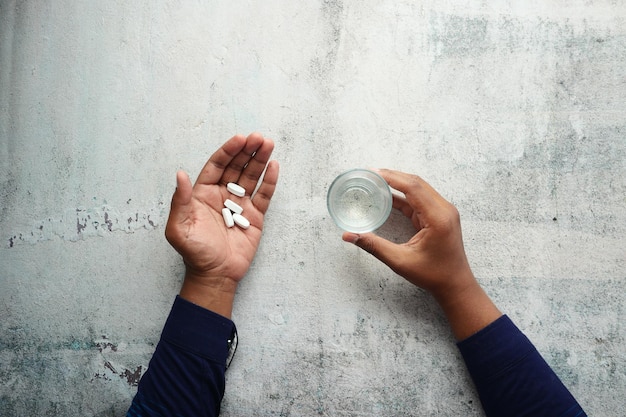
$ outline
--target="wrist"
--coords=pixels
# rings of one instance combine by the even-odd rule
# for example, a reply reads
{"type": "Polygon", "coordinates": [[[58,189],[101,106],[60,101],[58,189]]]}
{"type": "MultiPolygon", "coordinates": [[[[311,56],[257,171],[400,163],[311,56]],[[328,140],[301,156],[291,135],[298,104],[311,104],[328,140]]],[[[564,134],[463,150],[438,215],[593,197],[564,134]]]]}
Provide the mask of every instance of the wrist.
{"type": "Polygon", "coordinates": [[[231,317],[234,300],[238,282],[230,278],[217,276],[213,277],[208,277],[196,274],[188,270],[186,273],[179,295],[186,300],[199,306],[228,318],[231,317]]]}
{"type": "Polygon", "coordinates": [[[451,285],[441,291],[432,293],[435,299],[442,309],[448,320],[454,335],[457,340],[462,340],[468,337],[482,329],[500,317],[502,314],[482,288],[469,269],[462,276],[458,276],[451,285]]]}
{"type": "Polygon", "coordinates": [[[465,300],[473,297],[476,292],[479,291],[480,287],[471,270],[468,268],[462,270],[456,274],[452,274],[449,278],[445,279],[441,285],[430,291],[437,302],[444,308],[462,303],[465,300]]]}

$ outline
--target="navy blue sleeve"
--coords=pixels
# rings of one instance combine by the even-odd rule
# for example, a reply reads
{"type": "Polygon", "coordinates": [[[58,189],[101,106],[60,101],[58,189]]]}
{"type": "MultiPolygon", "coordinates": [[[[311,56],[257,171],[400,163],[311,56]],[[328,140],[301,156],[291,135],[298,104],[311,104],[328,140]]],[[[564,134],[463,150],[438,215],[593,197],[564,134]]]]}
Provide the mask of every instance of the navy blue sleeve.
{"type": "Polygon", "coordinates": [[[236,333],[235,325],[231,320],[189,302],[177,296],[148,368],[139,384],[137,393],[127,414],[128,417],[143,416],[218,416],[225,387],[225,373],[227,360],[229,356],[229,342],[236,333]]]}
{"type": "Polygon", "coordinates": [[[505,315],[474,335],[458,343],[459,348],[478,391],[480,399],[487,416],[580,417],[586,416],[582,408],[528,339],[509,318],[505,315]]]}

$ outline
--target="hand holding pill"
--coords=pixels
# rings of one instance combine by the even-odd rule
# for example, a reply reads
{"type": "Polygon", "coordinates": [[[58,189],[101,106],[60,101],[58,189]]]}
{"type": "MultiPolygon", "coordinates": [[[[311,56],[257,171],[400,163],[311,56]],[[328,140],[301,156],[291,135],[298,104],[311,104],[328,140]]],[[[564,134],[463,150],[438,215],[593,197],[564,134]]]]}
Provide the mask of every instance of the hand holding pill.
{"type": "Polygon", "coordinates": [[[180,295],[188,300],[230,318],[236,287],[249,268],[260,242],[264,217],[275,189],[279,168],[278,163],[270,160],[274,145],[273,141],[257,133],[253,133],[247,137],[237,135],[226,142],[209,158],[193,186],[186,173],[180,171],[177,175],[177,188],[172,198],[171,209],[166,228],[166,239],[182,255],[186,268],[186,275],[180,295]],[[232,214],[224,213],[225,208],[232,214]]]}

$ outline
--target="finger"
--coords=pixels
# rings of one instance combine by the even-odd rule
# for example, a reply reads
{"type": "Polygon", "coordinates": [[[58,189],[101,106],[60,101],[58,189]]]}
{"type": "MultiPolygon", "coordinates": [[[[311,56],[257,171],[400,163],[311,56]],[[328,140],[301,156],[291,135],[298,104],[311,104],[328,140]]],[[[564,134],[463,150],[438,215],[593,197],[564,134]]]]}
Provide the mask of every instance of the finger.
{"type": "Polygon", "coordinates": [[[360,234],[346,232],[342,235],[342,239],[347,242],[352,243],[371,254],[391,268],[393,270],[397,272],[400,268],[400,263],[404,257],[404,247],[389,241],[372,233],[360,234]]]}
{"type": "Polygon", "coordinates": [[[437,202],[444,200],[435,189],[420,177],[415,175],[393,170],[382,169],[378,172],[387,182],[391,187],[404,193],[408,204],[420,215],[436,208],[437,202]]]}
{"type": "Polygon", "coordinates": [[[177,187],[172,197],[170,214],[168,218],[166,230],[166,236],[169,241],[176,238],[177,225],[183,223],[188,219],[191,208],[192,188],[191,182],[188,175],[182,171],[178,171],[176,179],[177,181],[177,187]]]}
{"type": "MultiPolygon", "coordinates": [[[[258,133],[252,133],[244,140],[246,141],[245,145],[241,150],[231,161],[225,169],[222,177],[220,181],[224,186],[229,182],[239,183],[239,179],[242,173],[253,159],[264,144],[264,139],[262,135],[258,133]]],[[[249,194],[252,190],[245,189],[249,194]]]]}
{"type": "Polygon", "coordinates": [[[413,208],[410,205],[407,201],[405,197],[401,197],[399,196],[393,195],[392,203],[392,207],[395,209],[399,210],[403,215],[409,218],[411,218],[414,212],[413,208]]]}
{"type": "Polygon", "coordinates": [[[236,135],[223,144],[209,159],[203,168],[196,181],[197,184],[204,184],[206,185],[219,183],[222,179],[225,170],[232,162],[244,149],[247,143],[247,141],[245,137],[241,135],[236,135]]]}
{"type": "Polygon", "coordinates": [[[192,194],[192,187],[190,179],[187,173],[181,170],[177,172],[176,177],[177,187],[173,195],[172,200],[172,209],[185,209],[189,204],[191,200],[192,194]]]}
{"type": "Polygon", "coordinates": [[[247,193],[252,194],[271,156],[274,146],[274,142],[270,139],[266,138],[258,149],[253,157],[249,161],[237,181],[239,185],[246,189],[247,193]]]}
{"type": "Polygon", "coordinates": [[[276,187],[279,171],[279,165],[277,161],[270,161],[267,166],[262,182],[254,196],[252,201],[255,206],[261,213],[265,214],[268,208],[276,187]]]}

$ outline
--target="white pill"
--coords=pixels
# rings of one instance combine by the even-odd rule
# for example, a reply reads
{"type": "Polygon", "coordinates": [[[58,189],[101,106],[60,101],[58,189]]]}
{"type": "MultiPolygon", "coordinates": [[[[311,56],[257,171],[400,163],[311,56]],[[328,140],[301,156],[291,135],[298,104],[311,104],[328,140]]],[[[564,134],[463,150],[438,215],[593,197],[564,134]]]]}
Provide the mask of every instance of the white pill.
{"type": "Polygon", "coordinates": [[[236,224],[240,227],[244,229],[245,229],[249,228],[250,224],[250,222],[244,217],[241,214],[235,213],[232,216],[235,223],[236,224]]]}
{"type": "Polygon", "coordinates": [[[228,208],[222,208],[222,213],[224,220],[225,223],[228,228],[233,227],[235,223],[234,222],[233,215],[230,209],[228,208]]]}
{"type": "Polygon", "coordinates": [[[245,195],[245,189],[237,184],[232,182],[227,184],[227,190],[231,193],[239,197],[244,197],[245,195]]]}
{"type": "Polygon", "coordinates": [[[228,199],[224,202],[224,206],[228,208],[234,213],[241,214],[243,210],[243,208],[236,203],[229,199],[228,199]]]}

